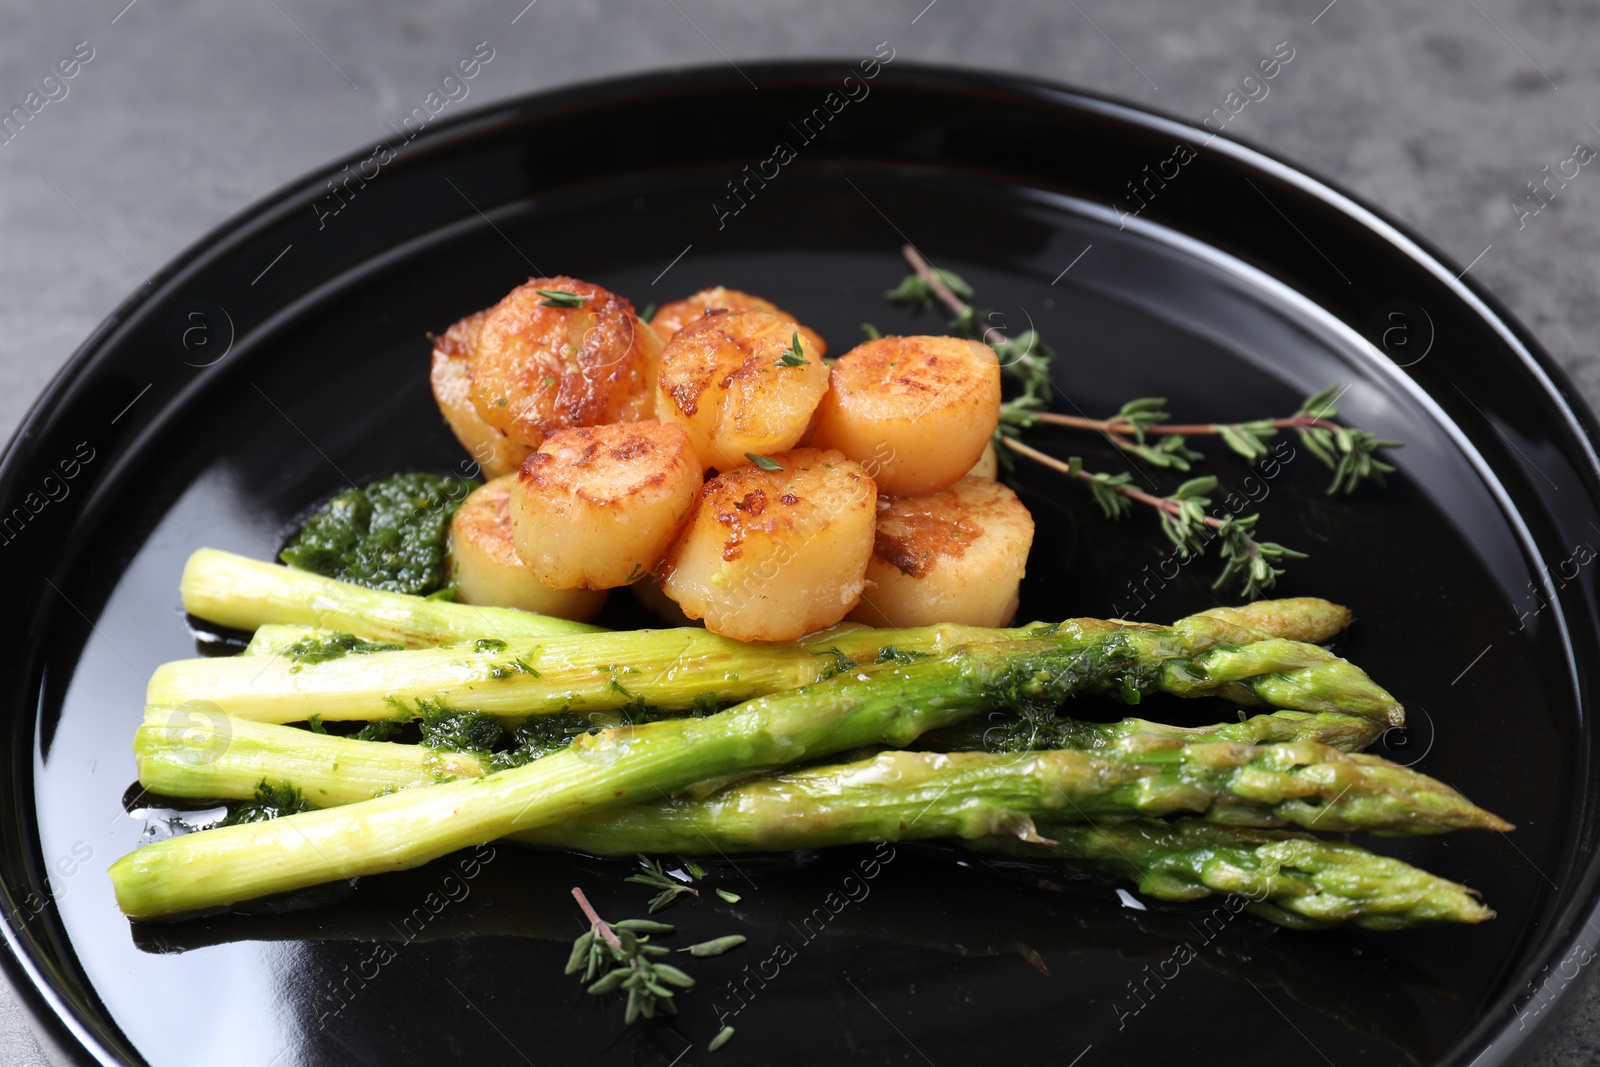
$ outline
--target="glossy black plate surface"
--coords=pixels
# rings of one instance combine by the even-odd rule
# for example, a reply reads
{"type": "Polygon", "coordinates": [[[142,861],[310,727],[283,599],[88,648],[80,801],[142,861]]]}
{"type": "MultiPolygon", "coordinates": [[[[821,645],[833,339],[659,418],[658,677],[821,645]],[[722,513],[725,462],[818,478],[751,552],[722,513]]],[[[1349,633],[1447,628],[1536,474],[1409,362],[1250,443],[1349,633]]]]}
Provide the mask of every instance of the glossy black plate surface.
{"type": "MultiPolygon", "coordinates": [[[[746,72],[706,70],[583,87],[493,109],[426,132],[378,165],[372,148],[250,211],[198,245],[108,319],[34,411],[0,468],[1,539],[21,602],[0,620],[7,649],[0,882],[13,972],[51,1037],[82,1063],[292,1065],[448,1062],[699,1063],[723,1013],[739,1034],[717,1058],[730,1063],[1174,1062],[1502,1063],[1546,1017],[1594,904],[1596,819],[1588,782],[1597,738],[1586,708],[1600,660],[1594,601],[1596,466],[1585,429],[1527,340],[1426,251],[1358,205],[1265,157],[1145,113],[1048,87],[891,63],[868,81],[849,63],[773,65],[746,72]],[[701,966],[676,1024],[622,1032],[617,1006],[587,997],[560,970],[579,922],[566,890],[582,883],[607,915],[639,913],[647,896],[619,864],[499,847],[359,884],[322,909],[132,928],[116,911],[103,871],[155,825],[128,753],[147,675],[160,661],[195,654],[176,596],[182,561],[202,544],[270,557],[297,513],[343,485],[402,469],[454,469],[463,459],[427,394],[427,337],[534,273],[574,273],[649,304],[722,282],[771,297],[845,351],[869,321],[888,333],[937,331],[940,320],[885,305],[904,240],[969,279],[1010,329],[1033,323],[1060,351],[1057,410],[1103,414],[1135,395],[1167,395],[1180,418],[1231,420],[1283,412],[1335,380],[1349,421],[1408,443],[1388,491],[1327,500],[1324,471],[1301,453],[1267,478],[1218,455],[1224,489],[1259,501],[1265,535],[1310,552],[1280,589],[1342,600],[1360,617],[1343,650],[1408,703],[1415,727],[1384,747],[1519,824],[1516,831],[1374,845],[1480,889],[1500,918],[1477,929],[1296,934],[1185,910],[1137,910],[1104,886],[1052,886],[967,865],[937,846],[815,854],[714,867],[742,902],[687,901],[669,915],[689,936],[745,932],[746,948],[701,966]],[[1139,215],[1126,187],[1157,172],[1139,215]]],[[[1122,614],[1166,621],[1215,602],[1212,561],[1173,568],[1151,520],[1109,526],[1082,492],[1050,474],[1025,469],[1014,481],[1040,523],[1022,608],[1025,617],[1122,614]]],[[[1199,723],[1220,709],[1162,702],[1142,714],[1199,723]]],[[[1115,468],[1096,440],[1058,441],[1115,468]]]]}

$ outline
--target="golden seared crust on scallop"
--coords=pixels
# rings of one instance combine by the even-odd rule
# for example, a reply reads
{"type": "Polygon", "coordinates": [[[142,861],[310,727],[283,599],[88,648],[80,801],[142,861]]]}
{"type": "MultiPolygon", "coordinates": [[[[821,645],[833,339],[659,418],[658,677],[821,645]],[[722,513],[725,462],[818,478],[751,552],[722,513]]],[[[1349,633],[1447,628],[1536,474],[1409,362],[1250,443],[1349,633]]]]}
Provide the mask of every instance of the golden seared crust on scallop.
{"type": "Polygon", "coordinates": [[[471,364],[476,355],[478,340],[487,312],[478,312],[453,324],[436,341],[432,355],[430,382],[436,401],[457,439],[490,478],[498,477],[516,470],[532,449],[528,446],[512,440],[482,418],[471,399],[471,364]]]}
{"type": "Polygon", "coordinates": [[[591,619],[603,605],[608,594],[603,590],[553,588],[540,583],[516,552],[510,508],[510,494],[517,472],[493,479],[470,494],[456,511],[451,521],[449,559],[451,575],[458,587],[457,600],[468,604],[510,607],[581,621],[591,619]]]}
{"type": "Polygon", "coordinates": [[[517,288],[485,314],[471,371],[471,397],[480,417],[515,440],[536,447],[553,429],[631,421],[654,416],[654,377],[662,343],[652,329],[637,318],[628,300],[596,285],[566,276],[533,279],[517,288]],[[581,306],[563,306],[538,291],[570,293],[582,299],[581,306]]]}
{"type": "Polygon", "coordinates": [[[668,303],[660,307],[651,321],[651,325],[664,342],[670,341],[678,331],[708,314],[721,311],[739,312],[744,311],[761,311],[794,321],[794,317],[768,301],[744,292],[719,286],[699,291],[684,299],[668,303]]]}
{"type": "Polygon", "coordinates": [[[761,311],[711,313],[680,330],[664,349],[660,362],[656,408],[661,419],[678,423],[688,430],[690,441],[705,467],[728,470],[746,463],[746,455],[785,451],[798,443],[806,431],[812,415],[828,387],[828,371],[822,360],[827,348],[819,335],[788,318],[761,311]]]}
{"type": "Polygon", "coordinates": [[[487,311],[480,311],[467,316],[453,324],[436,340],[435,353],[450,359],[469,362],[476,357],[479,338],[487,311]]]}
{"type": "Polygon", "coordinates": [[[1005,626],[1016,613],[1019,587],[1034,534],[1033,517],[1012,491],[1002,484],[985,478],[967,477],[942,490],[926,496],[879,500],[872,558],[867,569],[868,589],[850,619],[875,626],[908,627],[948,622],[987,627],[1005,626]]]}
{"type": "Polygon", "coordinates": [[[819,406],[817,423],[810,439],[816,447],[835,448],[866,465],[882,492],[892,495],[928,494],[961,478],[979,460],[998,423],[1000,400],[1000,371],[993,350],[979,342],[946,336],[881,337],[858,346],[835,361],[830,374],[830,389],[819,406]]]}
{"type": "Polygon", "coordinates": [[[782,469],[767,471],[750,464],[729,470],[706,482],[688,524],[657,571],[663,588],[689,617],[702,619],[713,632],[748,641],[788,641],[840,621],[859,599],[872,549],[877,490],[864,468],[837,452],[802,448],[769,457],[782,469]]]}
{"type": "Polygon", "coordinates": [[[682,427],[652,420],[554,430],[524,464],[510,490],[513,537],[518,555],[541,583],[560,589],[605,589],[627,584],[649,573],[659,561],[692,508],[702,483],[702,470],[682,427]]]}

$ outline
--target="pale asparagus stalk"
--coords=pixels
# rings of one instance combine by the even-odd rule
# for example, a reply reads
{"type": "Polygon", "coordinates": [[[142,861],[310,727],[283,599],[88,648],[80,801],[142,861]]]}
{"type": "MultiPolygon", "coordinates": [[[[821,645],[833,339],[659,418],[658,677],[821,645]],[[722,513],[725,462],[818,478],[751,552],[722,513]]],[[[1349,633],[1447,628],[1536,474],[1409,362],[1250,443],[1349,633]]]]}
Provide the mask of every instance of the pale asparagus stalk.
{"type": "Polygon", "coordinates": [[[195,702],[266,722],[377,720],[425,704],[506,716],[622,708],[638,702],[664,709],[687,709],[709,699],[727,703],[804,685],[841,670],[870,669],[888,659],[944,654],[961,645],[1038,638],[1065,649],[1096,650],[1089,661],[1098,676],[1083,688],[1133,701],[1153,691],[1186,696],[1221,695],[1236,702],[1316,712],[1343,711],[1394,726],[1404,721],[1400,705],[1357,668],[1314,644],[1272,636],[1242,625],[1239,619],[1254,619],[1289,632],[1323,635],[1349,619],[1346,610],[1304,597],[1191,616],[1169,627],[1091,619],[1002,630],[952,625],[881,631],[846,624],[790,644],[751,645],[695,628],[627,631],[511,640],[482,639],[467,645],[353,655],[316,663],[254,657],[205,658],[164,663],[150,678],[147,704],[176,705],[195,702]]]}
{"type": "Polygon", "coordinates": [[[251,631],[266,624],[291,624],[325,628],[373,640],[420,647],[487,636],[504,638],[597,632],[598,627],[515,609],[469,605],[375,590],[274,563],[264,562],[213,549],[199,549],[190,556],[179,584],[184,608],[192,615],[226,627],[251,631]]]}

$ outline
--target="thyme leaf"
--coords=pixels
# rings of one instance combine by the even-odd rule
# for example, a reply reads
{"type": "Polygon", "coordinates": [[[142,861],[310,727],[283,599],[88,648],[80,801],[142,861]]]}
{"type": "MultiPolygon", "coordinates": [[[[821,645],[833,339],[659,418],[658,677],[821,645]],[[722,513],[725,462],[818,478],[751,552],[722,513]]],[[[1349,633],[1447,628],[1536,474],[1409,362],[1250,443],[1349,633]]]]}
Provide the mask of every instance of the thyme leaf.
{"type": "Polygon", "coordinates": [[[584,306],[587,296],[566,290],[546,289],[533,290],[543,298],[539,306],[571,309],[584,306]]]}

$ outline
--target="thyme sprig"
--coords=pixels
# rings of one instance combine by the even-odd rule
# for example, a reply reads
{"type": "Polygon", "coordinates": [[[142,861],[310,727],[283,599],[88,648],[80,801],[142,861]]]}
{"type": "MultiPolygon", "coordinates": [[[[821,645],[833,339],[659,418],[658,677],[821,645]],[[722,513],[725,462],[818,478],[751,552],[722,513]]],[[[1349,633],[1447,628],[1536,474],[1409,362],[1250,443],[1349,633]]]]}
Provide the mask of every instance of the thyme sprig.
{"type": "Polygon", "coordinates": [[[675,902],[679,896],[686,894],[699,896],[698,890],[671,877],[664,869],[659,861],[642,855],[638,857],[642,870],[626,879],[629,883],[641,884],[659,890],[649,903],[648,912],[653,914],[675,902]]]}
{"type": "Polygon", "coordinates": [[[796,367],[806,365],[808,361],[804,354],[801,340],[796,329],[792,334],[791,347],[784,351],[774,365],[785,367],[796,367]]]}
{"type": "Polygon", "coordinates": [[[658,1012],[675,1015],[678,1011],[673,999],[677,990],[692,988],[696,981],[680,969],[658,960],[671,952],[665,947],[651,943],[651,936],[673,933],[673,926],[644,919],[625,920],[611,925],[601,918],[578,886],[570,891],[589,922],[589,929],[576,939],[564,973],[581,974],[590,994],[598,996],[626,990],[625,1026],[643,1018],[653,1018],[658,1012]]]}
{"type": "Polygon", "coordinates": [[[1021,441],[1021,433],[1041,423],[1100,433],[1116,447],[1155,467],[1186,473],[1205,456],[1187,445],[1188,436],[1218,436],[1230,449],[1254,465],[1270,457],[1265,441],[1282,431],[1294,430],[1308,451],[1334,473],[1327,493],[1349,495],[1365,480],[1382,486],[1384,474],[1396,469],[1376,456],[1378,450],[1403,445],[1336,422],[1337,385],[1307,398],[1291,416],[1224,424],[1172,425],[1164,397],[1131,399],[1108,419],[1063,415],[1047,410],[1053,383],[1049,369],[1055,354],[1031,328],[1012,338],[990,324],[994,313],[973,306],[974,288],[954,272],[936,269],[909,243],[901,251],[914,272],[885,294],[889,300],[927,309],[941,303],[954,317],[948,322],[950,332],[989,344],[1002,367],[1022,388],[1002,403],[995,437],[1002,461],[1009,467],[1011,453],[1026,457],[1082,482],[1108,519],[1126,519],[1136,502],[1156,511],[1164,534],[1184,558],[1202,553],[1215,542],[1224,566],[1213,587],[1234,586],[1249,599],[1264,595],[1284,572],[1283,561],[1306,557],[1303,553],[1254,537],[1259,514],[1217,516],[1207,513],[1218,484],[1213,476],[1190,478],[1165,496],[1133,487],[1130,474],[1089,471],[1080,456],[1061,460],[1021,441]]]}
{"type": "Polygon", "coordinates": [[[1158,466],[1188,471],[1188,462],[1204,457],[1186,447],[1186,436],[1217,435],[1229,449],[1254,465],[1270,456],[1266,441],[1284,430],[1294,430],[1307,450],[1334,473],[1326,493],[1349,495],[1365,480],[1383,486],[1383,475],[1397,468],[1375,457],[1377,450],[1403,447],[1403,442],[1380,438],[1368,431],[1336,423],[1338,388],[1335,384],[1307,398],[1291,416],[1224,424],[1169,424],[1165,398],[1150,397],[1131,400],[1108,420],[1037,411],[1032,421],[1104,434],[1118,447],[1158,466]],[[1151,437],[1160,438],[1155,446],[1148,442],[1151,437]]]}
{"type": "MultiPolygon", "coordinates": [[[[625,1025],[660,1014],[677,1015],[676,992],[694,987],[696,980],[678,968],[660,960],[672,950],[651,940],[673,934],[675,926],[649,919],[632,919],[611,923],[601,918],[579,886],[570,891],[588,921],[588,928],[574,941],[564,973],[571,975],[580,974],[589,994],[599,996],[626,991],[625,1025]]],[[[698,959],[715,958],[746,944],[746,936],[734,934],[714,938],[678,949],[698,959]]],[[[723,1046],[732,1035],[732,1028],[724,1028],[712,1042],[712,1051],[723,1046]]]]}
{"type": "Polygon", "coordinates": [[[1085,470],[1080,456],[1062,461],[1011,436],[1002,441],[1007,448],[1082,482],[1107,518],[1120,521],[1131,513],[1130,500],[1156,509],[1164,533],[1184,559],[1202,553],[1215,540],[1225,565],[1212,587],[1217,590],[1232,584],[1248,599],[1256,599],[1272,588],[1286,569],[1275,565],[1287,559],[1304,559],[1307,555],[1277,543],[1256,540],[1253,534],[1260,515],[1215,517],[1206,513],[1218,483],[1214,475],[1190,479],[1164,497],[1132,487],[1129,473],[1110,474],[1085,470]]]}

